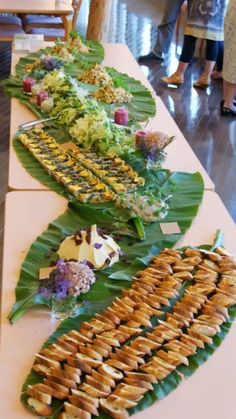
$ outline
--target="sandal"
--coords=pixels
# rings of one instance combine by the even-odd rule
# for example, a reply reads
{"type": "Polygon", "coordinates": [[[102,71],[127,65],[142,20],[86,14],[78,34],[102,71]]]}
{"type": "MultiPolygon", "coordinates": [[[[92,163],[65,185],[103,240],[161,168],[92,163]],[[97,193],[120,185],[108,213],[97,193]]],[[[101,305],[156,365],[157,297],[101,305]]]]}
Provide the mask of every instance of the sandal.
{"type": "Polygon", "coordinates": [[[203,76],[201,76],[197,81],[193,83],[193,86],[197,88],[201,88],[204,89],[210,86],[211,84],[211,79],[207,77],[203,76]]]}
{"type": "Polygon", "coordinates": [[[174,73],[175,74],[170,75],[169,77],[165,77],[161,78],[162,81],[167,84],[171,84],[179,86],[180,85],[184,83],[184,76],[182,75],[178,75],[174,73]]]}

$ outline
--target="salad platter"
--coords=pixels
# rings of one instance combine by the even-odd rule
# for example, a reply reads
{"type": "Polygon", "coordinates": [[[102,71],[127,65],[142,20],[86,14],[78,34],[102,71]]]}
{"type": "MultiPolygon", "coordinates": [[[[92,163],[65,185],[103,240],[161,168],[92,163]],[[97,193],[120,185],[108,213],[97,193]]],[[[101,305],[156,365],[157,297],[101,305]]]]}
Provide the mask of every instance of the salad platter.
{"type": "Polygon", "coordinates": [[[72,419],[93,417],[123,419],[147,407],[160,398],[160,390],[166,395],[179,384],[184,376],[189,376],[217,347],[228,331],[235,316],[236,292],[236,264],[231,255],[227,253],[218,238],[212,247],[171,249],[189,228],[198,211],[203,195],[203,182],[200,173],[171,172],[162,168],[168,145],[175,139],[162,132],[149,130],[144,126],[156,112],[155,101],[150,91],[137,80],[112,68],[102,66],[103,48],[97,43],[89,42],[72,33],[68,43],[57,42],[54,46],[25,57],[16,67],[16,75],[4,81],[5,93],[18,99],[40,118],[32,124],[23,124],[15,134],[14,145],[18,158],[29,173],[42,183],[68,200],[68,210],[49,225],[46,231],[35,240],[25,257],[16,288],[16,300],[8,316],[10,322],[14,323],[29,310],[43,308],[55,310],[55,300],[73,299],[75,305],[68,313],[63,305],[66,319],[38,352],[31,372],[24,385],[21,398],[24,405],[33,413],[41,417],[72,419]],[[43,127],[36,127],[44,118],[43,127]],[[166,382],[169,391],[163,391],[166,382]]]}

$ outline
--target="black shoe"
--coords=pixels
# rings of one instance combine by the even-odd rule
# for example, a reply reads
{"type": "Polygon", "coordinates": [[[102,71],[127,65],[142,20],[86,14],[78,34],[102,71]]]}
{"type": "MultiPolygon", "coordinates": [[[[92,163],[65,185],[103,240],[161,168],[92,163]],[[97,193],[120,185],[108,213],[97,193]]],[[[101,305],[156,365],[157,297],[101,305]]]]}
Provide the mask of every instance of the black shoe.
{"type": "Polygon", "coordinates": [[[145,62],[159,60],[163,60],[163,58],[162,54],[159,54],[154,52],[150,52],[149,54],[142,56],[139,57],[138,60],[139,63],[143,63],[145,62]]]}
{"type": "Polygon", "coordinates": [[[236,111],[232,110],[231,109],[224,106],[221,106],[221,116],[235,116],[236,118],[236,111]]]}

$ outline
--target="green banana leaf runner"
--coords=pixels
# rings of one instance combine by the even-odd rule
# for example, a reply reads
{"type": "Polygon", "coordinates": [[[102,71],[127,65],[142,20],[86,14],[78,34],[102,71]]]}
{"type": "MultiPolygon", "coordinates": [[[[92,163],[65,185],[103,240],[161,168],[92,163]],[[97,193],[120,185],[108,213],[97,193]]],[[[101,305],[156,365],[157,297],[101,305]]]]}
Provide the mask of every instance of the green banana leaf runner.
{"type": "MultiPolygon", "coordinates": [[[[78,70],[82,67],[96,63],[101,63],[104,58],[104,48],[99,42],[91,40],[86,40],[83,36],[79,35],[80,40],[81,39],[82,43],[89,47],[90,49],[89,53],[82,53],[77,50],[73,49],[73,55],[76,60],[72,63],[65,63],[64,67],[67,73],[71,75],[76,74],[78,70]]],[[[34,52],[29,54],[25,57],[21,57],[16,65],[15,72],[18,77],[22,79],[26,75],[25,66],[34,63],[36,59],[41,57],[43,55],[51,55],[52,47],[47,47],[34,52]]],[[[43,72],[39,73],[38,76],[42,78],[43,72]]],[[[37,73],[34,74],[37,76],[37,73]]]]}
{"type": "MultiPolygon", "coordinates": [[[[150,92],[147,88],[143,86],[141,82],[125,74],[121,74],[112,68],[108,68],[109,73],[113,79],[115,87],[122,87],[133,95],[130,103],[120,104],[107,104],[98,100],[99,104],[103,106],[110,116],[112,117],[116,106],[125,106],[128,110],[130,119],[136,121],[145,121],[154,116],[156,112],[156,106],[155,101],[150,92]]],[[[21,103],[26,106],[40,118],[43,118],[49,116],[41,111],[40,107],[30,101],[28,95],[22,90],[22,79],[17,76],[12,76],[2,82],[4,88],[4,92],[7,96],[18,98],[21,103]]],[[[97,89],[97,87],[83,83],[77,83],[85,90],[91,92],[97,89]]],[[[56,127],[61,129],[62,125],[58,124],[56,120],[48,124],[48,126],[56,127]]]]}
{"type": "MultiPolygon", "coordinates": [[[[184,378],[190,377],[214,352],[221,344],[229,331],[232,324],[236,316],[236,305],[232,305],[228,310],[229,318],[222,323],[220,327],[220,331],[212,337],[212,343],[205,343],[204,348],[198,349],[194,355],[188,357],[189,366],[181,364],[164,379],[153,385],[153,390],[146,392],[141,400],[136,407],[128,410],[130,415],[138,412],[148,407],[158,400],[160,400],[166,396],[178,386],[184,378]]],[[[43,348],[47,348],[59,338],[63,334],[68,332],[73,329],[79,330],[81,323],[90,319],[95,313],[99,313],[111,303],[111,297],[106,297],[104,301],[89,302],[82,304],[77,317],[73,318],[69,318],[62,322],[54,334],[50,336],[43,346],[43,348]]],[[[42,382],[42,378],[33,371],[28,376],[22,388],[21,400],[26,407],[28,396],[26,392],[27,386],[42,382]]],[[[173,307],[183,295],[185,290],[191,285],[192,281],[188,284],[185,280],[177,297],[170,300],[170,307],[164,308],[164,313],[161,317],[165,319],[166,312],[172,312],[173,307]]],[[[52,404],[53,412],[49,419],[57,419],[59,414],[63,409],[63,401],[54,400],[52,404]]],[[[199,247],[212,251],[222,244],[223,236],[219,232],[213,246],[204,245],[199,247]]],[[[99,419],[110,419],[109,415],[99,410],[99,419]]],[[[152,319],[152,327],[158,324],[158,316],[152,319]]],[[[150,329],[145,327],[140,335],[142,335],[150,329]]]]}
{"type": "MultiPolygon", "coordinates": [[[[134,228],[129,222],[130,216],[129,211],[117,208],[111,203],[93,205],[87,204],[81,204],[73,200],[69,204],[68,210],[49,225],[48,229],[33,243],[22,265],[19,281],[16,290],[16,301],[9,316],[10,321],[14,322],[24,314],[29,308],[34,306],[48,304],[43,298],[37,294],[39,269],[47,266],[58,258],[56,252],[62,239],[76,231],[92,224],[96,224],[115,237],[119,236],[119,245],[126,256],[110,268],[97,273],[97,282],[83,298],[92,302],[102,300],[106,297],[118,295],[123,288],[130,286],[131,277],[141,268],[149,263],[151,257],[165,247],[172,247],[190,226],[193,219],[197,213],[203,194],[203,182],[200,173],[191,174],[178,172],[174,173],[165,170],[151,174],[146,173],[146,183],[149,189],[153,188],[154,192],[160,191],[166,196],[172,194],[168,214],[163,222],[178,222],[181,233],[172,235],[163,235],[160,228],[159,222],[151,223],[145,225],[146,240],[142,242],[138,241],[134,228]],[[160,187],[154,186],[158,182],[160,187]]],[[[63,188],[55,182],[45,183],[45,178],[49,175],[41,176],[41,171],[38,180],[48,185],[53,191],[63,194],[63,188]]]]}

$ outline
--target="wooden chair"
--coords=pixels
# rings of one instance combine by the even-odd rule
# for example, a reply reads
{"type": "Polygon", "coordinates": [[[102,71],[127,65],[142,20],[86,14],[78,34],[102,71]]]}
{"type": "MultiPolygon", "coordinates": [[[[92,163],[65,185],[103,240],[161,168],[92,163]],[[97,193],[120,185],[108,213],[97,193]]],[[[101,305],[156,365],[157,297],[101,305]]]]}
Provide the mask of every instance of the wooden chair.
{"type": "MultiPolygon", "coordinates": [[[[43,25],[39,26],[40,24],[40,18],[37,22],[36,26],[31,23],[27,26],[24,27],[26,32],[26,33],[33,34],[44,34],[44,39],[47,41],[52,41],[58,38],[62,39],[63,41],[65,38],[65,31],[62,18],[58,18],[54,16],[45,16],[45,22],[47,21],[48,23],[43,25]],[[58,26],[56,23],[56,19],[60,19],[60,21],[58,21],[58,26]],[[50,22],[51,20],[52,24],[49,23],[50,22]]],[[[73,30],[76,29],[76,26],[80,8],[82,3],[82,0],[72,0],[72,4],[74,11],[73,15],[72,28],[73,30]]],[[[35,17],[35,22],[36,20],[36,15],[35,17]]]]}

